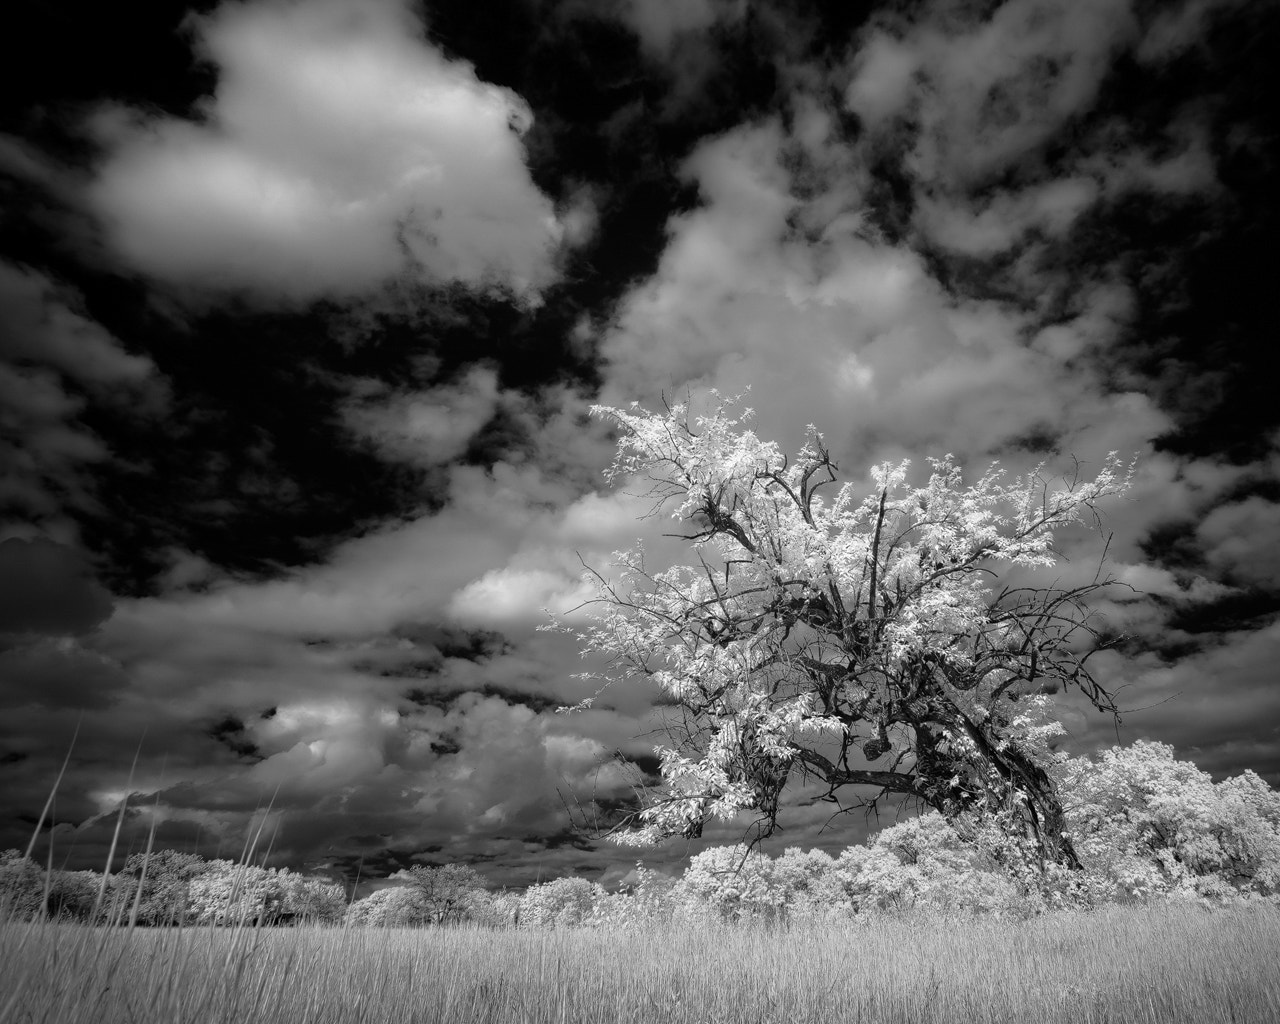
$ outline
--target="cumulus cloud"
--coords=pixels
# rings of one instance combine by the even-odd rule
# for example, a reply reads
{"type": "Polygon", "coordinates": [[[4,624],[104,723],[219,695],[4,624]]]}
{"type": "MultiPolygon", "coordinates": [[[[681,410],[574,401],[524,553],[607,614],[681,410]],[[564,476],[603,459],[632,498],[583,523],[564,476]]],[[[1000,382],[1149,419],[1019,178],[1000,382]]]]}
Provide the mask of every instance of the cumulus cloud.
{"type": "Polygon", "coordinates": [[[426,465],[446,464],[458,457],[498,408],[499,396],[496,371],[487,367],[473,367],[458,383],[414,392],[396,393],[375,381],[362,390],[358,399],[344,409],[345,420],[356,435],[371,440],[384,456],[393,460],[426,465]]]}
{"type": "MultiPolygon", "coordinates": [[[[1127,5],[1100,0],[1069,4],[1054,0],[1016,0],[1001,5],[987,20],[956,18],[949,5],[935,5],[933,20],[926,15],[907,31],[899,44],[916,55],[923,79],[910,114],[919,128],[907,165],[920,179],[958,185],[974,184],[997,174],[1053,137],[1068,119],[1088,109],[1095,101],[1104,76],[1116,54],[1134,38],[1137,24],[1127,5]]],[[[856,103],[864,88],[863,77],[878,71],[875,61],[864,64],[850,86],[847,99],[856,103]]]]}
{"type": "Polygon", "coordinates": [[[856,56],[853,67],[853,79],[847,88],[844,97],[847,108],[872,127],[902,110],[911,97],[912,80],[921,65],[922,55],[883,31],[874,31],[865,39],[856,56]]]}
{"type": "MultiPolygon", "coordinates": [[[[1155,18],[1128,3],[1013,0],[990,12],[964,11],[944,1],[927,5],[910,22],[894,13],[875,15],[851,62],[843,102],[868,128],[870,152],[905,152],[902,166],[912,186],[915,230],[928,244],[969,256],[991,256],[1041,241],[1065,239],[1081,216],[1135,192],[1185,199],[1211,190],[1219,184],[1200,109],[1188,108],[1175,118],[1158,144],[1132,137],[1132,124],[1099,116],[1096,106],[1103,84],[1121,56],[1139,50],[1149,62],[1173,56],[1189,26],[1200,24],[1211,4],[1191,2],[1155,18]],[[1166,39],[1152,50],[1152,39],[1166,39]]],[[[1044,283],[1031,276],[1021,281],[1034,296],[1044,283]]]]}
{"type": "MultiPolygon", "coordinates": [[[[615,329],[601,345],[607,363],[606,396],[655,402],[660,390],[715,387],[730,395],[758,382],[762,392],[750,399],[761,418],[759,431],[796,448],[809,421],[825,431],[836,452],[859,466],[884,458],[950,450],[963,459],[1000,454],[1025,463],[1033,437],[1046,438],[1050,447],[1100,457],[1109,448],[1139,450],[1168,423],[1142,393],[1110,393],[1089,363],[1070,359],[1063,336],[1055,344],[1026,345],[1026,335],[1035,330],[1034,310],[949,294],[934,278],[924,260],[907,246],[887,243],[862,226],[845,175],[835,177],[828,191],[807,179],[804,194],[782,160],[801,146],[816,146],[815,164],[856,161],[857,154],[830,138],[798,139],[768,123],[742,128],[699,148],[686,167],[705,199],[701,209],[676,219],[658,273],[629,296],[615,329]],[[791,229],[817,207],[830,219],[817,241],[791,229]],[[846,211],[831,217],[832,200],[846,211]]],[[[1127,313],[1114,285],[1080,300],[1077,318],[1057,326],[1058,335],[1083,335],[1097,347],[1120,333],[1127,313]]]]}
{"type": "Polygon", "coordinates": [[[665,58],[670,56],[680,36],[687,33],[705,31],[715,24],[720,14],[717,8],[729,9],[731,5],[708,0],[623,0],[619,13],[622,18],[637,34],[646,50],[656,57],[665,58]]]}
{"type": "MultiPolygon", "coordinates": [[[[701,204],[672,218],[656,273],[632,286],[608,321],[580,321],[581,354],[597,351],[605,404],[752,390],[758,432],[794,451],[811,421],[823,430],[847,479],[879,460],[953,452],[973,468],[998,457],[1016,472],[1048,459],[1051,474],[1115,449],[1142,454],[1131,497],[1106,509],[1120,589],[1099,610],[1118,627],[1181,645],[1194,637],[1168,625],[1176,614],[1273,579],[1280,567],[1254,554],[1279,523],[1273,502],[1240,496],[1248,469],[1152,449],[1171,423],[1145,390],[1107,362],[1130,332],[1140,297],[1112,267],[1049,269],[1043,257],[1112,201],[1140,192],[1176,201],[1217,188],[1209,136],[1192,110],[1153,142],[1099,119],[1066,156],[1047,156],[1050,141],[1094,111],[1102,79],[1124,51],[1152,61],[1183,51],[1215,6],[1207,0],[1158,17],[1159,39],[1146,44],[1128,5],[1015,0],[988,11],[941,2],[924,5],[914,23],[877,19],[842,68],[806,69],[794,79],[826,86],[792,98],[787,117],[757,119],[696,145],[681,170],[701,204]],[[901,233],[877,228],[874,163],[898,152],[911,212],[901,233]],[[1196,522],[1194,565],[1155,565],[1138,543],[1154,528],[1196,522]],[[976,296],[937,268],[946,259],[1001,262],[1002,297],[976,296]],[[1047,291],[1067,295],[1047,314],[1047,291]],[[845,113],[827,105],[842,90],[845,113]]],[[[484,364],[418,391],[355,378],[338,413],[352,435],[389,460],[430,468],[443,486],[441,512],[374,527],[315,564],[257,583],[233,578],[177,549],[161,595],[127,602],[83,649],[44,647],[98,688],[65,694],[29,666],[4,738],[58,736],[72,698],[119,714],[89,725],[133,740],[149,718],[178,749],[162,784],[153,759],[143,774],[173,815],[230,838],[274,791],[287,811],[279,850],[427,850],[530,866],[567,823],[556,789],[615,797],[627,789],[607,752],[646,757],[653,692],[640,684],[612,690],[585,716],[552,714],[592,692],[573,638],[533,631],[547,607],[560,612],[582,601],[581,562],[607,573],[610,553],[642,535],[654,566],[686,554],[642,495],[597,491],[612,448],[604,428],[583,418],[591,398],[565,387],[517,394],[484,364]],[[523,435],[483,466],[455,464],[497,418],[523,435]]],[[[116,247],[138,270],[182,287],[243,289],[268,302],[361,296],[397,274],[534,290],[551,279],[555,244],[590,238],[599,197],[584,188],[557,221],[523,168],[524,103],[432,49],[401,5],[323,2],[226,6],[194,25],[203,53],[218,69],[218,89],[191,121],[116,110],[97,121],[107,151],[91,195],[116,247]]],[[[1276,640],[1273,630],[1209,638],[1214,648],[1175,666],[1160,652],[1102,659],[1126,706],[1157,705],[1132,724],[1181,745],[1201,741],[1217,763],[1259,754],[1240,738],[1271,699],[1262,692],[1276,640]],[[1165,697],[1193,688],[1209,729],[1192,738],[1165,697]],[[1203,682],[1224,672],[1237,682],[1215,694],[1203,682]]],[[[82,400],[62,386],[68,373],[128,384],[152,373],[65,302],[57,337],[80,337],[78,350],[43,344],[37,373],[30,315],[1,386],[32,422],[73,425],[82,400]]],[[[717,25],[742,17],[743,4],[625,0],[606,11],[632,27],[646,56],[671,70],[673,96],[703,80],[717,25]]],[[[1065,706],[1077,744],[1110,741],[1099,718],[1065,706]]],[[[1100,539],[1061,570],[1065,585],[1095,572],[1100,539]]],[[[66,459],[101,458],[91,435],[71,431],[66,459]]],[[[811,840],[827,815],[800,813],[790,842],[811,840]]],[[[120,794],[123,779],[94,779],[91,787],[103,809],[120,794]]],[[[53,294],[25,269],[9,276],[17,293],[53,294]]]]}
{"type": "Polygon", "coordinates": [[[0,459],[7,469],[0,483],[0,499],[10,512],[0,524],[0,535],[29,535],[37,530],[73,542],[78,531],[66,515],[68,508],[92,508],[97,502],[91,478],[92,466],[109,456],[105,444],[82,420],[83,413],[93,404],[145,420],[164,409],[168,394],[150,359],[127,352],[122,344],[83,311],[79,294],[32,268],[0,262],[0,459]]]}
{"type": "Polygon", "coordinates": [[[1033,230],[1049,236],[1062,237],[1078,217],[1096,203],[1100,190],[1098,183],[1089,177],[1076,176],[1057,180],[1024,190],[1000,192],[978,209],[926,197],[921,202],[916,222],[933,241],[951,250],[977,256],[987,256],[1004,252],[1033,230]]]}
{"type": "Polygon", "coordinates": [[[490,571],[468,584],[454,595],[450,603],[450,612],[458,620],[469,623],[495,625],[523,624],[534,625],[544,616],[544,610],[556,615],[563,615],[590,598],[593,592],[572,575],[546,568],[510,566],[490,571]]]}
{"type": "Polygon", "coordinates": [[[568,3],[559,8],[564,17],[613,18],[636,35],[641,55],[662,71],[668,89],[656,114],[670,121],[707,101],[703,89],[716,75],[723,56],[720,46],[726,36],[733,36],[747,20],[748,4],[743,0],[588,0],[584,3],[568,3]]]}
{"type": "MultiPolygon", "coordinates": [[[[623,694],[625,710],[586,720],[555,716],[552,709],[581,700],[592,686],[569,678],[581,668],[575,642],[557,635],[531,633],[545,603],[578,587],[575,548],[594,556],[634,534],[636,504],[624,495],[579,495],[571,484],[548,478],[538,466],[500,463],[488,468],[456,466],[449,470],[450,500],[441,513],[372,533],[341,546],[325,564],[261,584],[214,579],[204,591],[125,601],[94,642],[96,655],[117,664],[128,683],[109,693],[116,702],[111,729],[143,728],[147,709],[164,708],[150,723],[165,738],[149,742],[142,773],[170,821],[197,824],[205,835],[236,842],[256,809],[273,796],[285,814],[276,850],[301,857],[339,834],[338,850],[360,852],[348,836],[363,835],[381,849],[415,850],[444,843],[453,859],[482,848],[487,856],[516,835],[534,851],[569,824],[557,790],[590,799],[622,793],[625,781],[606,755],[613,748],[645,753],[634,744],[650,694],[623,694]],[[433,626],[448,618],[512,631],[513,644],[501,636],[433,626]],[[169,758],[166,780],[157,780],[158,760],[176,737],[183,749],[169,758]]],[[[118,799],[122,778],[83,781],[99,811],[118,799]]],[[[23,727],[32,735],[46,735],[54,727],[28,707],[23,727]]],[[[511,850],[516,864],[530,851],[511,850]]]]}
{"type": "Polygon", "coordinates": [[[41,363],[107,396],[120,387],[137,390],[154,374],[155,368],[150,359],[129,353],[97,323],[78,310],[79,298],[72,289],[58,285],[47,276],[31,268],[0,262],[0,357],[10,362],[41,363]]]}
{"type": "Polygon", "coordinates": [[[1200,522],[1196,536],[1206,548],[1206,559],[1212,567],[1241,583],[1272,587],[1280,577],[1280,505],[1255,495],[1241,501],[1222,504],[1210,511],[1200,522]]]}
{"type": "Polygon", "coordinates": [[[1184,0],[1178,4],[1171,4],[1161,11],[1148,27],[1137,50],[1137,59],[1150,64],[1161,63],[1200,44],[1208,26],[1216,17],[1247,7],[1247,0],[1184,0]]]}
{"type": "MultiPolygon", "coordinates": [[[[83,478],[84,467],[105,458],[106,449],[99,438],[76,422],[85,402],[66,393],[53,373],[33,368],[17,368],[0,363],[0,452],[9,470],[0,485],[0,497],[9,509],[18,509],[19,522],[34,523],[47,532],[65,539],[74,539],[76,528],[63,514],[68,504],[81,507],[93,503],[91,489],[83,478]]],[[[6,534],[16,528],[12,523],[6,525],[6,534]]]]}
{"type": "MultiPolygon", "coordinates": [[[[326,564],[299,571],[281,579],[259,583],[231,581],[216,583],[203,592],[122,604],[119,611],[122,624],[138,619],[184,623],[197,630],[201,624],[297,637],[318,636],[340,637],[369,635],[440,612],[451,590],[472,579],[479,566],[495,564],[511,550],[511,541],[501,529],[485,534],[486,518],[449,509],[439,515],[381,529],[339,547],[326,564]]],[[[490,510],[489,524],[501,519],[501,511],[490,510]]]]}
{"type": "Polygon", "coordinates": [[[191,121],[117,108],[100,112],[93,125],[106,153],[89,194],[115,248],[138,270],[176,285],[245,291],[267,301],[359,296],[396,277],[508,286],[529,296],[553,277],[552,253],[561,233],[550,202],[530,183],[520,137],[532,122],[529,108],[516,94],[480,81],[469,63],[450,60],[423,40],[421,28],[400,0],[360,3],[338,0],[293,4],[263,2],[226,5],[193,23],[200,55],[218,68],[218,88],[191,121]]]}

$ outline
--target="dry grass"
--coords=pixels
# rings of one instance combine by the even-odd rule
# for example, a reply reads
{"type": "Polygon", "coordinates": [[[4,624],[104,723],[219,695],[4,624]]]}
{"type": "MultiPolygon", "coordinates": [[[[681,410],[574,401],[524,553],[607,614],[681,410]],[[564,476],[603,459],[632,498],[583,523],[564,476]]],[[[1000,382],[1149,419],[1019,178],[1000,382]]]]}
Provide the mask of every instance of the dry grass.
{"type": "Polygon", "coordinates": [[[755,1024],[794,1022],[1091,1024],[1273,1023],[1280,1020],[1280,908],[1262,907],[1207,912],[1190,906],[1052,916],[1027,922],[923,919],[866,921],[778,930],[679,927],[633,931],[329,930],[99,929],[70,925],[0,925],[0,1024],[361,1024],[632,1022],[755,1024]]]}

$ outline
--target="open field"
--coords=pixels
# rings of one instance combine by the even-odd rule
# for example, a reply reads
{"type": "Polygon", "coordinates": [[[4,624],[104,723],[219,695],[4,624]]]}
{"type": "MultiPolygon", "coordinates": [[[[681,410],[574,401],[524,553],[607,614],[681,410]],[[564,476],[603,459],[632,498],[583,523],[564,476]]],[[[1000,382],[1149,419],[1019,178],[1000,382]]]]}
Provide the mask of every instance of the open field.
{"type": "Polygon", "coordinates": [[[0,1024],[435,1024],[539,1024],[545,1022],[646,1022],[749,1024],[852,1021],[881,1024],[995,1022],[1150,1024],[1272,1024],[1280,1019],[1280,908],[1270,906],[1213,911],[1178,906],[1043,917],[1025,922],[925,918],[766,928],[671,927],[623,931],[534,931],[330,929],[220,930],[111,930],[72,925],[11,924],[0,927],[0,1024]]]}

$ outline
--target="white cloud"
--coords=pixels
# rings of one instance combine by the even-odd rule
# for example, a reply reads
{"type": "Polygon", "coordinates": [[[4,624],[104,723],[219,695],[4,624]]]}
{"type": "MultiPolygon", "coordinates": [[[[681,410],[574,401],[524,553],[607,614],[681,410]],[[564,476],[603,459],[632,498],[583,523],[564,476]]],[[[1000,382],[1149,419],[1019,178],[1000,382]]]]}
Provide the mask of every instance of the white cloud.
{"type": "MultiPolygon", "coordinates": [[[[467,835],[505,834],[558,821],[557,778],[588,785],[601,752],[634,740],[652,693],[637,685],[608,695],[625,713],[555,718],[466,691],[495,686],[568,703],[585,694],[569,674],[584,667],[568,638],[530,633],[545,607],[564,608],[582,599],[578,557],[605,572],[609,551],[647,533],[655,567],[684,546],[654,538],[673,524],[650,518],[642,496],[589,493],[610,453],[599,426],[582,423],[583,395],[553,389],[536,400],[501,391],[491,370],[478,367],[452,383],[411,394],[372,389],[345,410],[348,424],[388,457],[434,465],[455,458],[497,409],[528,426],[537,451],[486,467],[452,466],[445,511],[344,543],[326,563],[260,585],[216,579],[206,592],[122,603],[101,644],[130,663],[139,694],[184,694],[190,715],[276,703],[276,715],[247,726],[267,759],[234,775],[249,796],[284,781],[300,796],[378,810],[390,842],[448,842],[451,856],[465,857],[467,835]],[[422,652],[390,630],[445,619],[499,630],[516,646],[475,660],[444,658],[410,683],[394,674],[422,652]],[[382,645],[388,675],[353,668],[362,644],[382,645]],[[406,710],[396,691],[419,685],[447,706],[406,710]],[[311,636],[342,640],[341,649],[298,642],[311,636]]],[[[752,388],[760,433],[794,449],[810,421],[824,429],[847,478],[858,479],[869,461],[950,451],[983,464],[995,454],[1019,470],[1043,457],[1008,445],[1037,435],[1091,462],[1113,448],[1144,453],[1131,499],[1107,508],[1119,578],[1140,590],[1186,604],[1223,596],[1222,585],[1147,565],[1136,542],[1151,525],[1200,515],[1245,471],[1149,451],[1169,423],[1144,393],[1114,392],[1097,359],[1125,336],[1135,296],[1105,272],[1077,289],[1070,314],[1045,328],[1031,304],[970,301],[947,292],[908,243],[889,242],[867,226],[867,161],[874,140],[841,141],[820,102],[799,100],[791,129],[774,122],[746,125],[699,146],[685,168],[704,205],[670,221],[670,243],[654,276],[631,291],[602,343],[605,403],[752,388]]],[[[547,203],[531,189],[506,119],[520,104],[427,48],[394,8],[320,5],[225,8],[203,31],[223,74],[206,122],[125,127],[106,171],[133,222],[115,237],[147,270],[185,281],[200,278],[297,297],[359,291],[408,265],[389,247],[395,216],[424,196],[461,196],[450,230],[416,253],[435,276],[482,281],[482,254],[504,248],[473,224],[491,189],[513,200],[509,280],[548,249],[547,203]],[[459,137],[494,143],[493,162],[474,183],[459,137]],[[177,205],[178,184],[205,203],[208,218],[177,205]],[[373,109],[369,95],[390,89],[405,102],[373,109]],[[141,212],[143,185],[156,188],[156,210],[141,212]],[[326,18],[353,13],[341,40],[326,18]]],[[[892,133],[896,114],[921,116],[921,137],[912,137],[921,232],[955,250],[985,256],[1041,236],[1061,236],[1099,199],[1133,187],[1168,191],[1205,186],[1205,166],[1196,136],[1162,156],[1137,150],[1087,162],[1056,177],[968,201],[967,185],[1019,160],[1092,102],[1100,73],[1130,36],[1125,5],[1072,7],[1015,0],[950,44],[934,25],[901,37],[875,33],[857,61],[846,101],[873,129],[892,133]]],[[[1199,532],[1214,565],[1250,574],[1235,537],[1273,533],[1274,506],[1240,501],[1207,515],[1199,532]]],[[[673,52],[707,26],[711,4],[636,3],[627,8],[651,52],[673,52]]],[[[1205,672],[1236,669],[1225,654],[1176,672],[1112,659],[1119,680],[1138,681],[1125,698],[1159,699],[1205,672]]],[[[1243,652],[1255,683],[1274,659],[1274,635],[1243,652]]],[[[1134,628],[1160,628],[1159,617],[1117,597],[1117,615],[1134,628]]],[[[565,213],[565,231],[585,239],[592,229],[588,198],[565,213]]],[[[175,554],[174,583],[207,575],[175,554]]],[[[1224,730],[1239,727],[1245,712],[1215,705],[1224,730]]],[[[1095,569],[1094,559],[1064,566],[1064,582],[1095,569]]],[[[1031,293],[1044,282],[1031,260],[1021,271],[1031,293]]],[[[203,799],[215,799],[226,781],[209,777],[203,799]]]]}
{"type": "Polygon", "coordinates": [[[1206,126],[1190,116],[1185,116],[1165,129],[1164,149],[1168,151],[1158,155],[1146,148],[1136,147],[1127,148],[1108,139],[1110,133],[1103,129],[1099,151],[1079,161],[1079,168],[1095,176],[1110,199],[1134,192],[1149,192],[1176,197],[1209,191],[1219,186],[1206,126]]]}
{"type": "Polygon", "coordinates": [[[101,113],[95,126],[109,153],[91,189],[91,200],[120,254],[145,273],[180,285],[247,290],[266,300],[361,295],[392,278],[406,275],[483,286],[498,282],[530,294],[550,280],[560,230],[548,200],[532,186],[519,137],[532,121],[528,107],[515,93],[481,82],[469,64],[449,60],[422,39],[420,27],[399,0],[319,0],[305,4],[259,3],[228,5],[196,23],[202,53],[220,69],[217,90],[194,122],[118,110],[101,113]]]}
{"type": "Polygon", "coordinates": [[[108,458],[107,445],[80,420],[90,401],[144,418],[163,410],[168,394],[151,360],[128,353],[120,342],[83,312],[79,294],[32,269],[0,262],[0,458],[6,469],[0,484],[0,502],[9,508],[5,534],[22,534],[32,527],[73,544],[78,531],[66,512],[96,508],[98,499],[89,473],[92,465],[108,458]]]}
{"type": "Polygon", "coordinates": [[[1221,13],[1247,6],[1249,0],[1185,0],[1181,3],[1167,4],[1148,27],[1136,52],[1139,61],[1150,64],[1162,63],[1193,47],[1203,39],[1206,31],[1206,22],[1221,13]]]}
{"type": "MultiPolygon", "coordinates": [[[[1093,110],[1104,81],[1118,56],[1150,41],[1130,3],[1107,0],[1009,0],[988,15],[939,1],[924,7],[910,24],[897,15],[877,15],[851,60],[844,104],[870,128],[869,150],[907,151],[902,164],[911,179],[915,202],[914,226],[929,242],[955,252],[982,257],[1003,252],[1035,235],[1037,239],[1063,237],[1078,218],[1099,204],[1135,191],[1183,195],[1214,189],[1218,181],[1204,130],[1195,111],[1186,111],[1169,127],[1167,141],[1156,151],[1132,139],[1124,122],[1105,122],[1074,139],[1078,152],[1051,159],[1043,148],[1052,140],[1063,140],[1063,129],[1093,110]],[[1001,188],[992,196],[989,186],[1002,175],[1001,188]]],[[[1177,10],[1177,35],[1200,21],[1211,4],[1192,1],[1177,10]]],[[[1170,15],[1160,15],[1148,28],[1158,35],[1171,28],[1170,15]]],[[[1029,295],[1041,290],[1031,280],[1029,295]]]]}
{"type": "Polygon", "coordinates": [[[573,575],[544,568],[518,568],[509,566],[488,572],[456,593],[450,602],[450,612],[455,619],[466,624],[489,626],[535,625],[545,620],[544,609],[560,616],[592,597],[592,592],[573,575]]]}
{"type": "MultiPolygon", "coordinates": [[[[750,384],[761,433],[795,449],[808,422],[816,424],[855,477],[873,460],[951,451],[961,458],[1027,458],[1004,447],[1033,433],[1056,439],[1082,457],[1099,457],[1111,448],[1139,451],[1168,424],[1144,394],[1111,394],[1088,362],[1067,358],[1072,335],[1080,346],[1104,347],[1118,336],[1127,315],[1124,288],[1112,284],[1081,296],[1079,317],[1057,327],[1057,344],[1026,345],[1035,313],[1000,303],[967,301],[948,295],[908,246],[887,244],[862,228],[856,216],[834,219],[821,238],[796,237],[789,224],[804,217],[809,203],[826,207],[831,194],[807,181],[804,201],[796,198],[780,158],[783,148],[798,145],[774,123],[739,129],[698,149],[686,167],[704,197],[704,207],[671,222],[671,241],[654,278],[634,290],[623,305],[617,327],[600,346],[607,365],[605,397],[612,404],[682,395],[683,389],[715,387],[730,395],[750,384]]],[[[1080,200],[1047,189],[1034,217],[1058,216],[1080,200]]],[[[854,201],[847,174],[835,173],[829,186],[845,209],[854,201]]],[[[839,144],[818,138],[818,160],[839,168],[839,144]]]]}
{"type": "Polygon", "coordinates": [[[926,84],[919,92],[919,133],[908,164],[920,179],[964,185],[997,173],[1055,135],[1068,119],[1091,108],[1113,57],[1134,38],[1136,24],[1127,4],[1104,0],[1065,3],[1060,0],[1013,0],[1000,6],[990,18],[959,32],[927,21],[902,42],[919,53],[926,84]]]}
{"type": "Polygon", "coordinates": [[[993,255],[1011,248],[1033,230],[1050,237],[1061,237],[1072,225],[1078,216],[1093,206],[1101,193],[1097,183],[1089,177],[1076,176],[1056,180],[1020,191],[1000,192],[978,210],[950,201],[924,196],[916,216],[916,224],[935,242],[951,250],[977,256],[993,255]]]}
{"type": "Polygon", "coordinates": [[[231,583],[216,585],[205,593],[138,602],[135,614],[256,632],[290,635],[361,636],[389,630],[401,622],[425,620],[440,612],[448,594],[474,576],[476,566],[498,562],[508,542],[487,537],[482,519],[449,511],[379,531],[342,546],[325,565],[301,571],[288,578],[259,584],[231,583]]]}
{"type": "Polygon", "coordinates": [[[377,390],[344,407],[343,418],[353,432],[374,442],[385,458],[424,465],[438,465],[448,463],[463,453],[471,440],[491,418],[500,403],[496,372],[489,367],[474,367],[456,383],[422,391],[387,395],[383,386],[374,384],[377,390]]]}
{"type": "Polygon", "coordinates": [[[620,12],[622,18],[636,32],[647,51],[657,58],[669,57],[678,37],[682,34],[708,30],[718,19],[717,7],[728,7],[713,0],[623,0],[620,12]]]}
{"type": "Polygon", "coordinates": [[[1154,595],[1174,600],[1195,603],[1209,601],[1223,597],[1231,592],[1231,588],[1197,575],[1185,581],[1181,581],[1169,570],[1146,564],[1132,565],[1117,565],[1112,567],[1117,581],[1130,587],[1142,595],[1154,595]]]}
{"type": "Polygon", "coordinates": [[[899,112],[910,99],[912,79],[920,67],[921,54],[881,31],[875,31],[860,47],[854,63],[854,77],[845,94],[846,107],[868,123],[874,125],[899,112]]]}
{"type": "Polygon", "coordinates": [[[58,286],[46,276],[32,269],[0,262],[0,358],[15,361],[42,363],[109,396],[121,386],[131,389],[136,401],[137,392],[155,372],[154,364],[147,358],[130,354],[98,324],[77,310],[81,300],[72,289],[58,286]]]}
{"type": "Polygon", "coordinates": [[[1206,547],[1206,557],[1210,565],[1244,583],[1273,587],[1280,578],[1280,505],[1258,496],[1251,496],[1241,501],[1220,505],[1201,519],[1196,536],[1206,547]]]}

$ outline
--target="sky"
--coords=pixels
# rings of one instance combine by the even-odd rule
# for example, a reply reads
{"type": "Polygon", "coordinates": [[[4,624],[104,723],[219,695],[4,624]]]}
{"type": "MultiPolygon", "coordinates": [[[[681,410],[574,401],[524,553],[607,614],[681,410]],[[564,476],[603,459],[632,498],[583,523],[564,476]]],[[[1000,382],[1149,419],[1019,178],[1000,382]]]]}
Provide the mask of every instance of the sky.
{"type": "MultiPolygon", "coordinates": [[[[632,773],[653,772],[657,693],[638,683],[614,687],[589,712],[559,713],[592,692],[574,638],[537,628],[584,598],[581,570],[644,537],[663,558],[681,555],[633,492],[604,483],[614,444],[589,407],[748,392],[757,433],[795,452],[815,423],[847,479],[863,483],[876,462],[952,454],[967,470],[1097,467],[1112,449],[1138,462],[1131,492],[1104,507],[1108,570],[1126,585],[1099,609],[1128,639],[1097,668],[1126,711],[1121,724],[1064,699],[1065,750],[1076,754],[1148,737],[1221,778],[1250,768],[1280,785],[1280,414],[1265,353],[1280,335],[1276,274],[1280,6],[1235,0],[930,0],[828,4],[807,0],[255,0],[107,5],[69,0],[21,0],[6,6],[0,71],[0,847],[25,848],[68,748],[71,757],[37,853],[72,867],[102,867],[122,797],[130,796],[117,862],[156,826],[158,846],[234,857],[264,820],[273,864],[373,878],[416,863],[471,862],[496,886],[570,874],[616,881],[640,855],[576,829],[583,807],[625,799],[632,773]]],[[[795,805],[767,850],[860,842],[877,821],[795,805]]],[[[662,869],[738,834],[726,827],[642,854],[662,869]]],[[[1065,574],[1095,571],[1105,540],[1096,532],[1064,539],[1065,574]]]]}

